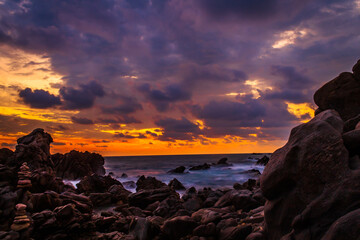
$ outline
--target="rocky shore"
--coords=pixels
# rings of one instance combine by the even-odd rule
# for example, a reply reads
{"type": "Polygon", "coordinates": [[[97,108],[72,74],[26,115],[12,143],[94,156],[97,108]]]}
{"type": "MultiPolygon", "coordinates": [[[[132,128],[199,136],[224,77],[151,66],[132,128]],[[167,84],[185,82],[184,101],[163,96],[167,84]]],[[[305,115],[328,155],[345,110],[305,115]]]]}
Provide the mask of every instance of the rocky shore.
{"type": "MultiPolygon", "coordinates": [[[[273,153],[270,158],[265,158],[258,162],[267,165],[259,180],[251,179],[242,184],[235,183],[233,189],[188,188],[181,197],[176,191],[185,188],[177,179],[173,179],[168,185],[150,176],[141,176],[136,183],[136,192],[132,193],[126,190],[122,184],[110,175],[105,175],[103,156],[93,153],[72,151],[66,154],[50,155],[51,136],[42,129],[36,129],[28,135],[18,139],[15,152],[8,149],[0,149],[0,239],[110,239],[145,240],[149,239],[234,240],[316,240],[353,240],[360,239],[360,61],[353,67],[353,73],[343,73],[319,89],[314,96],[315,102],[319,107],[313,119],[292,129],[289,139],[286,145],[273,153]],[[76,187],[64,183],[63,179],[81,179],[76,187]]],[[[211,165],[206,164],[193,167],[192,171],[208,169],[211,165]]],[[[169,173],[183,173],[186,167],[178,167],[169,173]]],[[[221,159],[217,164],[228,164],[226,159],[221,159]]]]}

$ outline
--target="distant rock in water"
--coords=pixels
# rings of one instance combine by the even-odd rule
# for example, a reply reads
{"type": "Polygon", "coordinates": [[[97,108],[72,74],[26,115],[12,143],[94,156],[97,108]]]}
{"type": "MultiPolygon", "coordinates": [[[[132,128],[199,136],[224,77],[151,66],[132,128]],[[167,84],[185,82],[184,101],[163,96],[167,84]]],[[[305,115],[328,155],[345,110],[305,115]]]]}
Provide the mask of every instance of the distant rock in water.
{"type": "Polygon", "coordinates": [[[215,164],[219,165],[222,164],[220,165],[229,164],[227,162],[228,158],[224,157],[224,158],[219,159],[221,160],[217,160],[219,161],[215,164]]]}
{"type": "Polygon", "coordinates": [[[180,181],[175,178],[169,182],[168,186],[174,189],[175,190],[184,190],[186,189],[180,181]]]}
{"type": "Polygon", "coordinates": [[[104,162],[104,158],[100,154],[87,152],[81,152],[73,150],[68,153],[64,154],[59,153],[52,155],[52,158],[57,176],[66,179],[72,180],[81,178],[85,176],[91,175],[94,173],[100,175],[105,175],[104,162]]]}
{"type": "Polygon", "coordinates": [[[228,158],[224,157],[225,158],[221,158],[221,159],[217,161],[218,162],[212,165],[216,166],[230,166],[233,164],[230,164],[226,161],[228,161],[228,158]]]}
{"type": "Polygon", "coordinates": [[[175,173],[179,174],[184,173],[184,172],[186,168],[184,166],[180,166],[176,168],[169,171],[167,172],[170,173],[175,173]]]}
{"type": "Polygon", "coordinates": [[[191,171],[200,170],[205,170],[210,168],[211,166],[209,164],[205,163],[204,164],[191,167],[189,170],[191,171]]]}
{"type": "Polygon", "coordinates": [[[260,179],[262,193],[267,200],[265,206],[265,235],[268,240],[289,239],[298,239],[309,240],[313,239],[332,240],[346,239],[351,240],[358,240],[360,235],[360,199],[360,163],[359,152],[360,141],[359,132],[360,94],[359,61],[353,68],[354,73],[343,73],[338,77],[327,83],[316,92],[314,98],[316,103],[320,108],[313,119],[292,129],[287,144],[273,153],[260,179]]]}
{"type": "Polygon", "coordinates": [[[265,155],[263,157],[259,159],[256,163],[256,165],[262,165],[266,166],[270,158],[265,155]]]}
{"type": "Polygon", "coordinates": [[[137,186],[136,191],[147,189],[155,189],[160,188],[168,185],[158,180],[154,177],[145,177],[143,174],[138,180],[136,183],[137,186]]]}

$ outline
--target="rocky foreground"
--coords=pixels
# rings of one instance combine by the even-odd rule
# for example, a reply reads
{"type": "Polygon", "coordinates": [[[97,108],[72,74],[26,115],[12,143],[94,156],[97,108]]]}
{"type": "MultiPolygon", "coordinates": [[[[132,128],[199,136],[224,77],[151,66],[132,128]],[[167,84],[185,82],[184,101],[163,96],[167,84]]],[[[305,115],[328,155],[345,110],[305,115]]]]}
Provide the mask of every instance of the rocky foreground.
{"type": "MultiPolygon", "coordinates": [[[[168,185],[150,177],[141,176],[137,182],[137,193],[131,193],[124,188],[120,182],[110,176],[104,176],[103,159],[100,155],[73,151],[65,155],[59,154],[51,155],[49,150],[52,137],[41,129],[37,129],[28,135],[19,139],[15,153],[7,149],[0,150],[0,239],[177,239],[208,240],[212,239],[281,240],[355,240],[360,238],[360,66],[360,61],[353,67],[353,73],[343,73],[326,84],[315,93],[314,99],[319,108],[312,120],[293,129],[286,145],[273,153],[270,159],[263,160],[267,165],[259,181],[250,180],[243,184],[235,184],[233,189],[214,189],[206,188],[198,191],[191,187],[181,198],[175,190],[184,187],[175,179],[168,185]],[[64,184],[62,178],[71,179],[81,178],[77,188],[64,184]]],[[[176,173],[185,171],[183,167],[171,171],[176,173]]],[[[210,167],[203,165],[202,170],[210,167]]]]}

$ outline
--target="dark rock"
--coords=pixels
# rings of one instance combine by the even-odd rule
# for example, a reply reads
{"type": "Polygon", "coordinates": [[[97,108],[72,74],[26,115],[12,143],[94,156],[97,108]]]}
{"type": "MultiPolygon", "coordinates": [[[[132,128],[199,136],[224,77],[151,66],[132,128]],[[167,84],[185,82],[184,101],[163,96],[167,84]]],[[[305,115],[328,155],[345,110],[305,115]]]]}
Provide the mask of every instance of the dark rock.
{"type": "Polygon", "coordinates": [[[230,227],[226,228],[220,231],[219,236],[219,240],[245,240],[246,237],[251,233],[252,229],[251,225],[240,225],[242,226],[230,227]]]}
{"type": "Polygon", "coordinates": [[[358,114],[358,115],[344,122],[344,127],[343,129],[344,133],[348,132],[355,129],[356,125],[360,122],[360,114],[358,114]]]}
{"type": "Polygon", "coordinates": [[[216,223],[220,221],[223,214],[218,210],[214,209],[201,209],[196,212],[193,213],[191,217],[196,221],[201,223],[202,224],[206,224],[212,222],[216,223]]]}
{"type": "Polygon", "coordinates": [[[194,166],[189,169],[190,171],[201,170],[205,170],[210,168],[210,165],[206,163],[202,164],[204,165],[200,165],[194,166]]]}
{"type": "Polygon", "coordinates": [[[116,185],[122,185],[120,182],[108,175],[106,176],[102,176],[94,174],[91,174],[93,175],[83,177],[80,182],[76,184],[78,192],[88,194],[93,193],[97,193],[106,192],[111,186],[116,185]]]}
{"type": "Polygon", "coordinates": [[[216,164],[217,165],[229,165],[227,166],[232,165],[227,162],[228,158],[224,157],[224,158],[219,159],[216,164]]]}
{"type": "Polygon", "coordinates": [[[153,212],[154,215],[159,216],[166,218],[167,218],[174,215],[175,214],[181,209],[183,209],[182,203],[178,196],[172,195],[159,203],[157,207],[153,212]]]}
{"type": "Polygon", "coordinates": [[[360,81],[360,61],[359,59],[355,65],[354,65],[352,69],[354,76],[356,80],[360,81]]]}
{"type": "Polygon", "coordinates": [[[28,165],[32,171],[41,169],[48,172],[52,172],[54,167],[53,163],[51,159],[50,150],[50,145],[53,141],[52,137],[42,129],[39,128],[34,130],[29,134],[25,136],[18,139],[17,141],[18,145],[16,146],[16,150],[14,154],[14,160],[13,164],[17,165],[19,167],[23,162],[27,162],[28,165]]]}
{"type": "Polygon", "coordinates": [[[93,205],[96,207],[102,206],[109,205],[112,203],[112,197],[111,193],[107,192],[105,193],[91,193],[90,192],[89,197],[93,205]]]}
{"type": "Polygon", "coordinates": [[[169,182],[168,186],[174,189],[175,190],[184,190],[186,189],[180,181],[179,181],[175,178],[169,182]]]}
{"type": "Polygon", "coordinates": [[[225,229],[229,227],[234,227],[238,225],[237,221],[235,220],[237,219],[231,218],[227,218],[229,219],[224,219],[219,222],[216,226],[217,230],[217,232],[219,232],[223,229],[225,229]]]}
{"type": "Polygon", "coordinates": [[[266,166],[270,158],[265,155],[263,157],[259,159],[256,163],[256,165],[262,165],[266,166]]]}
{"type": "Polygon", "coordinates": [[[121,176],[121,178],[128,178],[128,175],[125,173],[124,172],[121,176]]]}
{"type": "Polygon", "coordinates": [[[9,230],[10,225],[12,221],[12,219],[15,213],[14,210],[16,205],[18,201],[18,198],[17,193],[13,192],[9,186],[4,187],[0,188],[0,230],[9,230]]]}
{"type": "Polygon", "coordinates": [[[166,236],[170,239],[174,239],[175,240],[185,236],[189,234],[193,231],[193,229],[197,227],[198,224],[191,218],[187,216],[180,216],[165,221],[164,224],[161,229],[165,236],[166,236]]]}
{"type": "Polygon", "coordinates": [[[358,209],[348,213],[334,222],[326,233],[322,239],[331,240],[358,240],[360,235],[360,209],[358,209]]]}
{"type": "Polygon", "coordinates": [[[214,236],[215,238],[216,234],[216,225],[212,222],[210,223],[201,225],[197,227],[193,230],[193,235],[198,236],[209,237],[214,236]]]}
{"type": "Polygon", "coordinates": [[[7,148],[1,148],[0,151],[0,164],[6,164],[10,161],[11,161],[14,156],[14,152],[11,150],[7,148]]]}
{"type": "Polygon", "coordinates": [[[138,180],[136,183],[137,186],[136,191],[143,190],[156,189],[161,188],[168,185],[158,180],[154,177],[145,177],[143,174],[138,180]]]}
{"type": "Polygon", "coordinates": [[[360,129],[354,129],[356,130],[352,130],[343,134],[343,139],[345,147],[347,148],[351,156],[352,155],[360,154],[360,129]]]}
{"type": "Polygon", "coordinates": [[[353,191],[359,188],[360,173],[350,170],[348,161],[349,157],[348,151],[343,144],[342,136],[343,122],[337,113],[332,110],[327,110],[315,116],[312,120],[293,129],[287,144],[273,153],[261,177],[261,189],[264,195],[268,200],[265,205],[265,227],[267,231],[267,239],[271,240],[280,239],[287,235],[292,239],[320,239],[334,221],[348,212],[350,207],[360,204],[355,196],[360,194],[359,190],[353,191]]]}
{"type": "Polygon", "coordinates": [[[14,168],[11,168],[6,165],[0,164],[0,187],[4,187],[9,186],[15,187],[17,184],[17,174],[14,168]]]}
{"type": "Polygon", "coordinates": [[[203,203],[202,199],[196,196],[192,196],[192,197],[186,199],[184,203],[183,202],[183,207],[187,210],[191,212],[196,211],[202,207],[202,203],[203,203]]]}
{"type": "Polygon", "coordinates": [[[266,240],[266,238],[263,233],[259,232],[254,232],[256,233],[252,233],[247,236],[245,240],[266,240]]]}
{"type": "Polygon", "coordinates": [[[85,152],[81,152],[73,150],[68,153],[64,154],[59,153],[52,155],[52,159],[55,167],[56,175],[64,179],[68,179],[72,180],[77,179],[94,174],[103,175],[105,174],[104,163],[104,158],[100,155],[96,153],[85,152]]]}
{"type": "Polygon", "coordinates": [[[184,166],[180,166],[176,168],[169,171],[167,172],[170,173],[175,173],[179,174],[184,173],[184,172],[186,168],[184,166]]]}
{"type": "Polygon", "coordinates": [[[133,181],[127,181],[122,183],[125,188],[135,189],[136,187],[136,183],[133,181]]]}
{"type": "Polygon", "coordinates": [[[248,190],[252,191],[253,189],[256,185],[256,180],[254,179],[248,179],[247,181],[242,184],[242,186],[244,189],[248,189],[248,190]]]}
{"type": "Polygon", "coordinates": [[[243,184],[238,183],[234,183],[233,188],[237,190],[241,190],[244,189],[242,185],[243,184]]]}
{"type": "Polygon", "coordinates": [[[259,202],[252,198],[252,192],[248,190],[231,190],[225,194],[216,202],[214,206],[217,207],[224,207],[232,205],[237,209],[241,209],[244,211],[248,211],[252,209],[256,208],[260,206],[259,202]]]}
{"type": "Polygon", "coordinates": [[[58,193],[60,193],[66,190],[68,190],[73,189],[69,186],[64,184],[61,178],[56,177],[54,173],[54,172],[45,171],[40,169],[38,170],[34,170],[31,175],[31,180],[32,186],[29,190],[33,193],[41,193],[48,190],[54,191],[58,193]]]}
{"type": "Polygon", "coordinates": [[[135,193],[133,193],[128,196],[129,202],[130,205],[139,207],[143,209],[144,209],[149,205],[157,201],[162,201],[167,198],[173,195],[178,196],[176,192],[165,185],[165,187],[155,189],[141,190],[135,193]]]}
{"type": "Polygon", "coordinates": [[[360,94],[360,81],[355,79],[354,75],[352,73],[344,72],[334,79],[327,83],[318,90],[316,92],[314,95],[314,100],[317,105],[323,110],[332,109],[336,110],[344,121],[352,118],[356,116],[360,113],[360,98],[358,97],[360,94]]]}
{"type": "Polygon", "coordinates": [[[354,155],[356,156],[352,156],[349,160],[349,168],[353,170],[355,170],[360,169],[360,159],[359,155],[354,155]]]}
{"type": "Polygon", "coordinates": [[[115,184],[116,185],[112,185],[108,190],[108,191],[111,195],[112,201],[114,203],[121,201],[121,202],[126,203],[128,202],[128,195],[132,193],[131,192],[127,190],[121,185],[115,184]]]}
{"type": "Polygon", "coordinates": [[[160,231],[160,226],[155,224],[155,223],[146,218],[136,218],[131,222],[130,227],[130,234],[134,236],[137,240],[145,240],[154,239],[154,237],[158,235],[160,231]]]}

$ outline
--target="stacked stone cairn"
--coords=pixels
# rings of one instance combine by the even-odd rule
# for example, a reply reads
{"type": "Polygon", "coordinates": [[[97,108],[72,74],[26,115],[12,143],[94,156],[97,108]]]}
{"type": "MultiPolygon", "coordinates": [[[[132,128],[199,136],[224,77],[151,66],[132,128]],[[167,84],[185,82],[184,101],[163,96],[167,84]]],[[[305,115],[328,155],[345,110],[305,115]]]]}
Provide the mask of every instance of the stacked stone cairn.
{"type": "Polygon", "coordinates": [[[20,168],[20,172],[19,170],[18,175],[19,180],[18,181],[17,188],[31,188],[32,186],[31,179],[31,173],[28,166],[26,162],[24,162],[20,168]]]}
{"type": "Polygon", "coordinates": [[[21,231],[29,228],[30,226],[30,220],[28,216],[26,214],[26,205],[20,203],[16,205],[16,209],[15,216],[13,223],[11,226],[11,229],[15,231],[21,231]]]}

